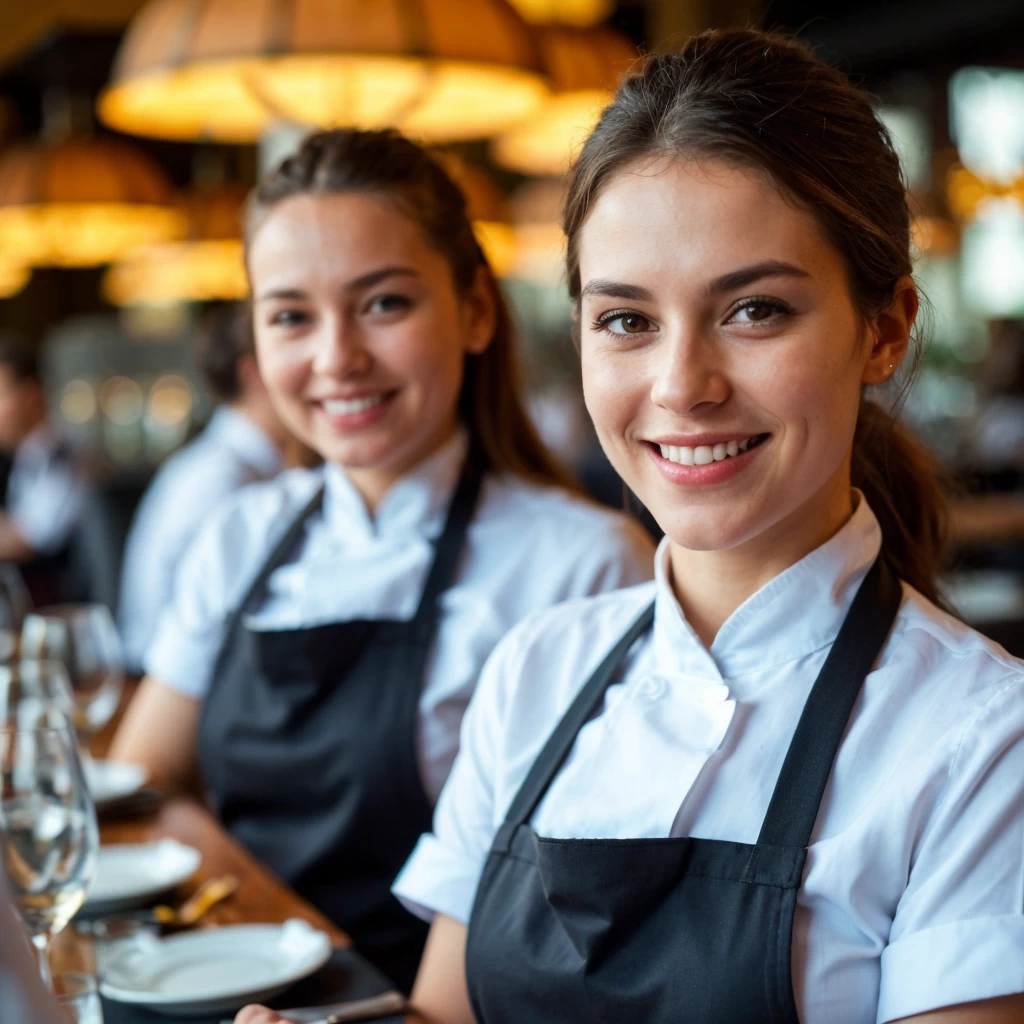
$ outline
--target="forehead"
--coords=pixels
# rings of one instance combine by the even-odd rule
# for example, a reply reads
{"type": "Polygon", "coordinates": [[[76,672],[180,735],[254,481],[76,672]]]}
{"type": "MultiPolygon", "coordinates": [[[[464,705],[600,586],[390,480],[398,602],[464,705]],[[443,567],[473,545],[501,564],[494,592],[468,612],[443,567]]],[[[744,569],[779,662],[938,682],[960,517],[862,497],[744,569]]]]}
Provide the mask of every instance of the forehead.
{"type": "Polygon", "coordinates": [[[697,286],[724,273],[767,260],[780,260],[797,265],[817,276],[843,272],[839,254],[828,244],[813,216],[782,195],[765,174],[718,160],[695,161],[661,158],[630,164],[616,173],[597,198],[581,230],[579,247],[581,283],[595,277],[637,283],[637,277],[656,285],[658,279],[690,282],[697,286]]]}
{"type": "Polygon", "coordinates": [[[251,240],[248,250],[248,264],[255,288],[301,282],[306,287],[344,283],[383,266],[414,266],[426,271],[444,259],[427,242],[418,224],[402,212],[397,204],[385,196],[357,192],[325,195],[297,195],[281,201],[271,209],[251,240]]]}

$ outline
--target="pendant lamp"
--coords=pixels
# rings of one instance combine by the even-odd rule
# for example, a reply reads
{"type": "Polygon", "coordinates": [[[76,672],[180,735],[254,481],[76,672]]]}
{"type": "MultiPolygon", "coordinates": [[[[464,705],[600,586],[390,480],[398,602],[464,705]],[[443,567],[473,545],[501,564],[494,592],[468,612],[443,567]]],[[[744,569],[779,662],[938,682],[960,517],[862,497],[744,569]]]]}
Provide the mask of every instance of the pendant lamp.
{"type": "Polygon", "coordinates": [[[12,297],[20,292],[26,285],[31,275],[31,270],[22,265],[0,259],[0,299],[12,297]]]}
{"type": "Polygon", "coordinates": [[[509,0],[526,21],[537,24],[546,24],[555,23],[579,26],[589,26],[604,21],[611,13],[614,5],[613,0],[509,0]]]}
{"type": "Polygon", "coordinates": [[[128,133],[184,140],[256,141],[274,121],[290,121],[320,127],[396,127],[417,138],[432,141],[486,137],[528,116],[548,92],[533,31],[505,0],[221,0],[150,0],[130,24],[116,60],[112,82],[99,99],[99,115],[106,123],[128,133]]]}
{"type": "Polygon", "coordinates": [[[530,118],[493,141],[491,149],[493,159],[500,165],[527,175],[559,175],[565,173],[606,106],[612,101],[617,82],[638,58],[637,49],[628,38],[609,28],[576,29],[556,26],[545,26],[537,30],[544,60],[552,81],[553,93],[530,118]]]}
{"type": "Polygon", "coordinates": [[[240,186],[220,184],[214,187],[194,189],[182,204],[189,228],[185,240],[141,247],[128,254],[106,271],[103,282],[103,294],[113,305],[128,306],[243,299],[249,293],[241,234],[241,212],[246,193],[240,186]]]}
{"type": "Polygon", "coordinates": [[[92,266],[115,260],[133,247],[179,236],[184,228],[182,215],[173,202],[172,185],[153,161],[130,144],[109,138],[72,136],[56,141],[38,141],[14,146],[0,155],[0,253],[26,266],[92,266]]]}

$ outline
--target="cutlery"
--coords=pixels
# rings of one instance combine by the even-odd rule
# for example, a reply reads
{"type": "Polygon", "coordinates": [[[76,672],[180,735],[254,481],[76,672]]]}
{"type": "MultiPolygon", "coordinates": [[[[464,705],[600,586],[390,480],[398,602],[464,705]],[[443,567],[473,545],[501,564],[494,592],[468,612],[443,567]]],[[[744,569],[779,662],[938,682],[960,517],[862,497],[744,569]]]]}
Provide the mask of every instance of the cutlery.
{"type": "Polygon", "coordinates": [[[197,923],[212,907],[233,895],[239,887],[239,880],[231,874],[212,878],[203,883],[190,898],[177,908],[166,905],[157,905],[148,910],[99,918],[91,922],[91,929],[94,934],[103,935],[109,931],[114,931],[119,923],[126,922],[155,924],[169,928],[187,928],[197,923]]]}
{"type": "MultiPolygon", "coordinates": [[[[285,1010],[279,1012],[288,1020],[292,1020],[300,1024],[356,1024],[356,1022],[376,1020],[402,1014],[410,1009],[406,998],[396,991],[390,991],[377,996],[327,1007],[285,1010]],[[334,1011],[324,1017],[310,1018],[311,1013],[322,1013],[326,1010],[334,1011]]],[[[221,1024],[232,1024],[232,1021],[222,1021],[221,1024]]]]}

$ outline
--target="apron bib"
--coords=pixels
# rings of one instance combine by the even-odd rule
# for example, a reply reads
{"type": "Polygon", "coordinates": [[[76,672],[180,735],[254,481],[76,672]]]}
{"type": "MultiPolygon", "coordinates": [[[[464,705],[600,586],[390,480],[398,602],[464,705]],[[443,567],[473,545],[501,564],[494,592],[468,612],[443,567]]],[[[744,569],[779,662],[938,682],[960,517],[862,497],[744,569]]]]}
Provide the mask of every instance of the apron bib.
{"type": "Polygon", "coordinates": [[[538,836],[527,823],[573,747],[578,732],[596,712],[629,649],[653,624],[653,604],[639,617],[592,676],[549,739],[513,801],[485,864],[470,920],[466,958],[467,982],[478,1024],[543,1024],[576,1020],[597,1024],[642,1021],[646,1024],[798,1024],[791,977],[792,925],[810,838],[833,763],[857,696],[891,629],[900,603],[902,590],[879,557],[866,576],[808,698],[789,748],[756,845],[692,838],[614,839],[551,839],[538,836]]]}
{"type": "Polygon", "coordinates": [[[411,986],[427,929],[390,894],[390,886],[422,833],[430,830],[433,808],[423,788],[415,752],[419,699],[440,613],[439,597],[452,584],[479,494],[481,475],[470,458],[458,484],[416,614],[411,621],[359,620],[277,631],[249,630],[243,617],[260,602],[269,576],[294,551],[309,516],[321,507],[322,487],[293,523],[261,569],[232,620],[200,718],[199,757],[203,778],[215,809],[225,827],[264,864],[351,935],[358,949],[404,988],[411,986]]]}

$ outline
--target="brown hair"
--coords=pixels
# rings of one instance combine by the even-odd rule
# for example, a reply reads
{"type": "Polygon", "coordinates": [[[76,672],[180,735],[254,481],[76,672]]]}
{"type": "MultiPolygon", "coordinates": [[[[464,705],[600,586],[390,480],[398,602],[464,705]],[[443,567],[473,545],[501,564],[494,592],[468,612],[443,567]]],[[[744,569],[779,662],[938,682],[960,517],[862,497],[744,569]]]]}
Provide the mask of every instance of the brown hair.
{"type": "MultiPolygon", "coordinates": [[[[910,218],[900,166],[888,132],[875,115],[869,97],[801,43],[779,35],[752,30],[710,31],[691,38],[679,53],[652,55],[620,88],[584,146],[572,172],[564,211],[569,289],[574,301],[580,298],[579,235],[594,200],[617,170],[638,159],[658,156],[723,159],[768,174],[776,187],[812,214],[845,261],[854,305],[865,320],[879,313],[892,301],[897,280],[911,272],[910,218]]],[[[935,460],[881,406],[863,397],[853,440],[852,483],[864,492],[882,527],[884,554],[897,574],[932,600],[941,603],[936,580],[944,552],[946,505],[935,460]]],[[[904,397],[920,360],[920,342],[915,337],[908,378],[898,400],[904,397]]]]}
{"type": "Polygon", "coordinates": [[[196,364],[209,389],[219,401],[230,402],[240,398],[242,388],[238,365],[244,356],[253,355],[255,350],[250,309],[246,303],[224,302],[217,304],[206,312],[196,333],[194,347],[196,364]]]}
{"type": "Polygon", "coordinates": [[[418,224],[430,244],[447,259],[457,292],[466,293],[481,267],[485,268],[494,297],[497,316],[494,336],[484,353],[467,355],[458,408],[486,468],[576,490],[578,486],[542,442],[524,409],[511,315],[473,232],[463,194],[434,156],[394,131],[334,130],[309,136],[298,151],[261,179],[246,205],[246,234],[248,244],[275,204],[300,194],[325,195],[347,192],[372,192],[394,200],[402,212],[418,224]]]}

